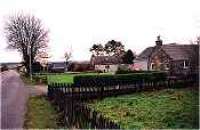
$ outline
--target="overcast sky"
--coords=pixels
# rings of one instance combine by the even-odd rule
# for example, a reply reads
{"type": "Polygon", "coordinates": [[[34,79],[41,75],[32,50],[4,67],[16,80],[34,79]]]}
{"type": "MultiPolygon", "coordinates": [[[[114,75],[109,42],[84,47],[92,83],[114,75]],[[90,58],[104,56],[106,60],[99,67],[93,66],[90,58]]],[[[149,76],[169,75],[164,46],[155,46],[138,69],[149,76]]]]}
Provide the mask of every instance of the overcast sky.
{"type": "Polygon", "coordinates": [[[63,60],[64,51],[72,49],[73,60],[89,60],[91,54],[88,49],[95,43],[101,43],[103,44],[112,39],[120,41],[124,44],[126,49],[131,49],[138,54],[144,49],[155,44],[156,36],[160,34],[165,44],[166,43],[175,42],[188,45],[190,40],[194,40],[197,35],[200,35],[200,0],[0,0],[0,62],[21,61],[21,56],[15,51],[6,50],[6,42],[3,31],[4,23],[7,17],[18,12],[22,12],[31,14],[41,19],[43,23],[50,31],[50,40],[49,45],[50,49],[49,52],[52,56],[51,60],[56,60],[58,61],[63,60]]]}

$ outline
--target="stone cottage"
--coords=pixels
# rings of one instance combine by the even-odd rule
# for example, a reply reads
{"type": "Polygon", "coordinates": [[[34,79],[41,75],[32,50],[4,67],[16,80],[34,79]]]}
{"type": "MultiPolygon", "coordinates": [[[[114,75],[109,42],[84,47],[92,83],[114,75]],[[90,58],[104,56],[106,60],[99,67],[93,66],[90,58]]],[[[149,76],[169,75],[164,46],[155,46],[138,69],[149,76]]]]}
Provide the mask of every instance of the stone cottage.
{"type": "Polygon", "coordinates": [[[188,44],[186,45],[174,43],[168,44],[162,44],[162,41],[158,35],[158,37],[156,42],[156,46],[147,48],[136,58],[135,63],[140,65],[142,70],[156,70],[167,71],[171,73],[181,73],[198,72],[199,68],[198,64],[199,62],[199,45],[195,44],[188,44]]]}
{"type": "Polygon", "coordinates": [[[123,61],[121,57],[119,56],[92,56],[91,59],[91,64],[95,66],[95,70],[97,71],[108,72],[116,72],[121,65],[122,65],[123,61]]]}
{"type": "Polygon", "coordinates": [[[149,67],[150,57],[152,53],[154,48],[153,47],[150,47],[146,48],[139,56],[138,55],[134,61],[134,68],[137,70],[149,70],[149,67]]]}

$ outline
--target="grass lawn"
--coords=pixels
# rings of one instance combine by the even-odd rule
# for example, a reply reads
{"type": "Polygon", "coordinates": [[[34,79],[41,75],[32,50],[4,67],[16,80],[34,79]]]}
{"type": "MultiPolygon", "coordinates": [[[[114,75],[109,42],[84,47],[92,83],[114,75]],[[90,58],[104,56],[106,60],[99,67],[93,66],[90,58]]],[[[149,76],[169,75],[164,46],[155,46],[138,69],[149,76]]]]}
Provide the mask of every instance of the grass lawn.
{"type": "MultiPolygon", "coordinates": [[[[62,73],[58,74],[53,74],[49,73],[47,77],[48,83],[48,84],[53,83],[72,83],[75,81],[73,80],[75,75],[97,75],[97,73],[85,73],[73,74],[69,74],[65,73],[67,74],[62,73]]],[[[109,75],[112,73],[99,73],[102,75],[109,75]]]]}
{"type": "Polygon", "coordinates": [[[50,74],[47,76],[48,84],[53,83],[73,83],[73,75],[71,74],[50,74]]]}
{"type": "Polygon", "coordinates": [[[182,89],[167,89],[158,91],[150,92],[144,92],[121,96],[116,97],[112,97],[106,98],[102,100],[93,102],[88,104],[89,107],[104,115],[107,118],[117,123],[119,123],[122,128],[180,128],[198,128],[199,117],[198,98],[198,90],[193,88],[186,88],[182,89]]]}
{"type": "Polygon", "coordinates": [[[56,125],[57,114],[54,108],[45,97],[39,96],[35,96],[37,97],[30,97],[28,103],[27,112],[25,118],[24,128],[28,129],[31,128],[36,128],[40,129],[49,128],[58,128],[57,123],[56,125]]]}

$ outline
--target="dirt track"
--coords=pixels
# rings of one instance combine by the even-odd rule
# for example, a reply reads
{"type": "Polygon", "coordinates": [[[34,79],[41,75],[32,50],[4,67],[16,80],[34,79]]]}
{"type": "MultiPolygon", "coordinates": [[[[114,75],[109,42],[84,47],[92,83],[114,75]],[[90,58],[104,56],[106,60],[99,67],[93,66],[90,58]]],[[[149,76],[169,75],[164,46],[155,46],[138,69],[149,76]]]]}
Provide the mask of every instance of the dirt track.
{"type": "Polygon", "coordinates": [[[18,128],[23,128],[24,116],[26,109],[26,102],[28,98],[28,93],[29,93],[27,88],[24,84],[20,77],[20,75],[15,71],[11,70],[9,71],[3,72],[0,74],[1,78],[1,129],[18,128]]]}

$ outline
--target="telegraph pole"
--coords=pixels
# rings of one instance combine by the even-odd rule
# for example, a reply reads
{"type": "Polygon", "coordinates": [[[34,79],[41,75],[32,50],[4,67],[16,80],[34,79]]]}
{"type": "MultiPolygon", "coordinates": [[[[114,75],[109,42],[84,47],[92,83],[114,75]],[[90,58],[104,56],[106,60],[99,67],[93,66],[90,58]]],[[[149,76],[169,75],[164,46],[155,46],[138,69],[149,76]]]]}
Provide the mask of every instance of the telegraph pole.
{"type": "Polygon", "coordinates": [[[29,42],[28,48],[29,60],[29,71],[31,82],[32,80],[32,69],[31,56],[31,46],[29,42]]]}

